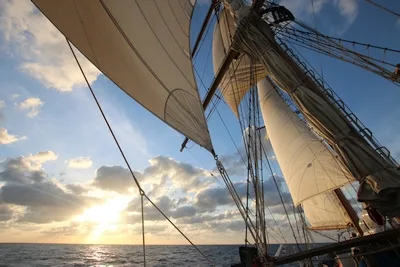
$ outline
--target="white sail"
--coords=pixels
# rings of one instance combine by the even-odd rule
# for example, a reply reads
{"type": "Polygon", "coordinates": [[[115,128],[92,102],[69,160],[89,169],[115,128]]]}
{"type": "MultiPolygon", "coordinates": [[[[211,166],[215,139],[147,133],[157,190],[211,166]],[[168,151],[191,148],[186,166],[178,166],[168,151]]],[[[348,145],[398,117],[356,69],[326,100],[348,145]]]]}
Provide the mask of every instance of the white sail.
{"type": "Polygon", "coordinates": [[[301,205],[302,205],[304,212],[305,216],[310,224],[310,229],[319,230],[323,230],[344,229],[352,227],[352,223],[350,218],[341,203],[336,194],[332,191],[330,191],[313,197],[303,201],[301,205]]]}
{"type": "Polygon", "coordinates": [[[269,80],[263,79],[258,84],[259,96],[261,109],[267,133],[279,164],[289,189],[295,205],[320,194],[331,191],[352,181],[353,178],[344,170],[342,170],[333,155],[315,134],[310,131],[309,129],[286,104],[277,93],[269,80]]]}
{"type": "Polygon", "coordinates": [[[193,7],[191,0],[86,0],[82,1],[66,0],[32,0],[36,5],[47,17],[91,62],[124,91],[156,116],[198,144],[211,151],[212,146],[193,71],[189,45],[189,31],[193,7]]]}
{"type": "MultiPolygon", "coordinates": [[[[220,84],[220,89],[225,100],[228,105],[238,118],[238,107],[242,99],[249,90],[251,86],[251,81],[252,77],[250,73],[254,72],[254,76],[256,80],[255,83],[266,76],[266,72],[262,64],[253,62],[253,70],[250,69],[252,64],[250,58],[246,55],[241,55],[241,57],[233,61],[220,84]]],[[[231,14],[228,10],[224,9],[220,16],[219,21],[215,26],[213,37],[213,60],[214,74],[218,73],[220,67],[225,57],[228,52],[232,42],[232,39],[235,33],[236,27],[234,24],[234,20],[231,14]]]]}

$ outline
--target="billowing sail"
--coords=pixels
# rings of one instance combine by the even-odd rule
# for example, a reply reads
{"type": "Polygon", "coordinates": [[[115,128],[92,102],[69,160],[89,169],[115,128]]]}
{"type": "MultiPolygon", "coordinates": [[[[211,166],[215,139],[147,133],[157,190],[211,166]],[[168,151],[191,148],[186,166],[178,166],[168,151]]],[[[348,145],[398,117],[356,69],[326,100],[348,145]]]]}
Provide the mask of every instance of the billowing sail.
{"type": "Polygon", "coordinates": [[[193,6],[191,0],[86,0],[82,1],[68,0],[32,0],[36,5],[49,19],[92,63],[125,92],[156,116],[184,135],[205,148],[211,151],[212,145],[193,72],[189,43],[189,32],[193,6]]]}
{"type": "MultiPolygon", "coordinates": [[[[266,76],[266,72],[262,64],[256,62],[252,65],[249,56],[243,55],[237,59],[233,61],[220,84],[220,89],[225,100],[237,117],[238,115],[238,107],[242,99],[249,90],[251,86],[252,75],[255,78],[255,83],[266,76]]],[[[231,45],[232,39],[235,33],[236,27],[233,22],[234,21],[232,16],[228,10],[224,9],[220,16],[219,23],[215,24],[213,43],[213,61],[214,73],[218,73],[220,67],[231,45]]]]}
{"type": "Polygon", "coordinates": [[[263,63],[269,75],[273,77],[280,87],[288,93],[309,124],[323,137],[336,152],[343,168],[347,168],[352,175],[361,183],[357,195],[358,201],[365,202],[371,207],[376,209],[383,215],[394,217],[400,215],[400,171],[395,163],[382,157],[374,147],[363,137],[368,129],[358,130],[352,125],[350,114],[346,114],[338,109],[329,95],[324,92],[324,88],[304,73],[303,69],[296,64],[283,48],[279,46],[273,37],[271,27],[259,16],[252,11],[240,19],[233,42],[233,49],[263,63]]]}
{"type": "Polygon", "coordinates": [[[302,202],[303,211],[310,225],[309,229],[319,230],[323,230],[344,229],[352,227],[352,223],[350,218],[341,203],[336,194],[332,191],[330,191],[313,197],[302,202]]]}
{"type": "Polygon", "coordinates": [[[331,191],[352,181],[351,175],[340,167],[334,156],[321,141],[298,117],[286,104],[277,93],[269,80],[263,79],[258,84],[259,96],[261,109],[267,133],[279,164],[291,194],[294,204],[297,205],[308,199],[323,193],[331,191]]]}

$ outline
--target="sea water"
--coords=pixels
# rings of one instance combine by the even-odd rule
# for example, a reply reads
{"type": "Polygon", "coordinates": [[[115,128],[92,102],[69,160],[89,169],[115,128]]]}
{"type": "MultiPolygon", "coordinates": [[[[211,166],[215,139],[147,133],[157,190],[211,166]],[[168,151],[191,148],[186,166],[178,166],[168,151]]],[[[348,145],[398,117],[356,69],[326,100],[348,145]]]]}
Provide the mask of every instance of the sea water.
{"type": "MultiPolygon", "coordinates": [[[[141,245],[80,245],[68,244],[0,244],[0,267],[11,266],[17,267],[28,266],[78,266],[82,267],[87,266],[143,266],[143,250],[141,245]]],[[[191,246],[183,245],[148,245],[146,248],[146,266],[150,267],[173,266],[212,266],[198,251],[191,246]]],[[[218,266],[230,266],[230,264],[239,262],[239,245],[202,245],[198,247],[211,262],[218,266]]],[[[270,245],[270,250],[273,254],[277,249],[278,245],[270,245]]]]}

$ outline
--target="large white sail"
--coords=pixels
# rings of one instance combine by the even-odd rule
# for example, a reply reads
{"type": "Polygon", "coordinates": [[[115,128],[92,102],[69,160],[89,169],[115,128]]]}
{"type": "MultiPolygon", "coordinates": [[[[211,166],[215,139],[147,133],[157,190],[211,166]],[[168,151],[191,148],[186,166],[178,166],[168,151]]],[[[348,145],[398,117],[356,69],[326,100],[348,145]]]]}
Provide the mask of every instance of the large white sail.
{"type": "Polygon", "coordinates": [[[193,141],[211,151],[212,145],[193,72],[189,43],[189,32],[192,12],[193,8],[191,0],[86,0],[82,1],[68,0],[32,0],[36,5],[49,19],[90,61],[124,91],[156,116],[193,141]]]}
{"type": "Polygon", "coordinates": [[[305,200],[301,204],[305,215],[310,225],[309,229],[319,230],[323,230],[344,229],[352,227],[352,222],[349,216],[337,196],[332,190],[328,192],[314,196],[312,198],[305,200]]]}
{"type": "MultiPolygon", "coordinates": [[[[250,89],[252,76],[255,77],[255,83],[266,76],[266,71],[261,63],[257,63],[251,64],[250,58],[246,55],[241,55],[241,57],[233,61],[220,84],[220,89],[225,100],[228,105],[238,118],[238,108],[242,99],[250,89]],[[250,70],[252,66],[254,70],[250,70]]],[[[236,27],[234,24],[234,20],[229,10],[225,9],[220,15],[219,22],[215,26],[213,37],[213,61],[214,73],[218,73],[220,67],[225,57],[228,52],[232,42],[232,39],[235,33],[236,27]]]]}
{"type": "Polygon", "coordinates": [[[268,136],[285,179],[288,186],[295,205],[299,204],[306,200],[323,193],[331,191],[352,181],[351,175],[341,168],[332,154],[315,134],[310,131],[309,129],[286,104],[277,93],[269,80],[263,79],[258,84],[259,95],[261,110],[268,136]]]}

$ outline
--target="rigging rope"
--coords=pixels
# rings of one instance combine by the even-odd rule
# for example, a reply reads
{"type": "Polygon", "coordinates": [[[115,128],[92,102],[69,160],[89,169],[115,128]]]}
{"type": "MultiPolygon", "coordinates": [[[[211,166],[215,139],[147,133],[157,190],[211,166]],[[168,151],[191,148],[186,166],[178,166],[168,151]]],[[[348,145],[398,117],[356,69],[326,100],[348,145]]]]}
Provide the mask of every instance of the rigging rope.
{"type": "Polygon", "coordinates": [[[159,208],[145,193],[135,175],[128,161],[110,124],[92,88],[75,53],[69,40],[66,38],[67,43],[73,56],[90,91],[92,96],[95,101],[98,108],[109,130],[109,131],[113,138],[115,143],[116,144],[125,163],[129,170],[131,175],[138,189],[141,196],[142,233],[143,246],[143,252],[144,266],[146,266],[145,247],[144,217],[143,206],[143,197],[145,197],[163,216],[197,251],[213,266],[215,265],[193,242],[170,220],[159,208]]]}
{"type": "Polygon", "coordinates": [[[288,213],[282,196],[274,174],[272,170],[272,169],[271,165],[264,148],[263,147],[263,152],[265,156],[267,159],[268,166],[275,185],[278,193],[288,221],[290,227],[293,235],[299,252],[301,252],[301,249],[296,237],[296,235],[293,227],[288,213]]]}
{"type": "Polygon", "coordinates": [[[383,10],[392,14],[393,15],[400,17],[400,14],[393,11],[385,7],[374,2],[370,0],[364,0],[367,2],[383,10]]]}

